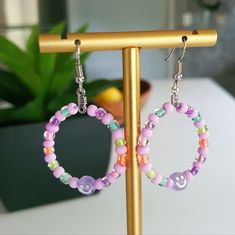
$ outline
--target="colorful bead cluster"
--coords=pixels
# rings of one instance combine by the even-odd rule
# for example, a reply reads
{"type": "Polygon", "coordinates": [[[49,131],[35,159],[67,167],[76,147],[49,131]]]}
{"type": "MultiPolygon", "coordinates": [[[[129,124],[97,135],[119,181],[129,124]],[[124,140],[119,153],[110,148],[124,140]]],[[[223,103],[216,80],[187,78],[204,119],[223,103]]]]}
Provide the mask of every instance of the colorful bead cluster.
{"type": "Polygon", "coordinates": [[[165,116],[165,115],[174,111],[174,107],[168,102],[163,104],[162,108],[161,108],[150,114],[144,128],[141,129],[137,150],[138,154],[138,160],[140,167],[141,171],[150,179],[153,184],[163,186],[167,188],[171,188],[177,191],[183,190],[192,179],[198,172],[204,162],[205,162],[208,151],[208,139],[209,135],[207,126],[205,125],[205,121],[198,111],[192,107],[187,105],[183,103],[179,103],[175,109],[178,113],[182,113],[192,120],[195,127],[198,128],[199,146],[197,151],[199,155],[195,159],[195,160],[190,168],[182,173],[178,172],[172,174],[168,177],[163,177],[160,172],[156,171],[152,166],[149,159],[149,154],[150,150],[149,145],[149,139],[152,135],[153,128],[159,123],[161,117],[165,116]]]}
{"type": "Polygon", "coordinates": [[[49,168],[53,173],[56,178],[59,178],[62,183],[70,186],[71,188],[75,189],[77,188],[82,194],[89,195],[95,192],[95,190],[100,190],[111,185],[111,184],[117,180],[126,169],[126,154],[127,150],[126,143],[124,137],[124,131],[119,126],[116,120],[114,120],[112,115],[104,110],[103,108],[98,108],[94,105],[88,106],[87,110],[87,114],[91,117],[95,117],[108,127],[112,133],[112,138],[114,139],[116,148],[114,149],[118,155],[117,161],[114,165],[113,169],[107,175],[102,178],[95,179],[90,176],[82,176],[80,179],[76,177],[72,177],[69,173],[65,172],[65,170],[59,163],[56,159],[55,149],[54,148],[55,140],[55,135],[59,130],[59,126],[61,122],[65,120],[68,116],[75,115],[78,111],[78,107],[75,103],[71,103],[66,106],[64,106],[61,110],[57,111],[46,126],[46,130],[44,133],[43,150],[45,155],[44,158],[47,163],[49,168]]]}

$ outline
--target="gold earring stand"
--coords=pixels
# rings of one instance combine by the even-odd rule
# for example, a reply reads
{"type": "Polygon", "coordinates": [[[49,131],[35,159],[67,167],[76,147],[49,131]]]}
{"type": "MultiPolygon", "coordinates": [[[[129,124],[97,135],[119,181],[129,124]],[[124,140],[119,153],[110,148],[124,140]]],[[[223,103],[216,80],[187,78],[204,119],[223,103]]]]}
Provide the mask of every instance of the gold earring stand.
{"type": "Polygon", "coordinates": [[[72,33],[68,34],[66,39],[61,39],[61,35],[40,35],[39,39],[40,51],[44,53],[55,52],[71,52],[75,51],[75,46],[74,41],[78,38],[81,42],[81,51],[88,51],[113,50],[122,50],[123,54],[123,74],[124,96],[124,109],[125,133],[128,149],[126,179],[126,191],[127,231],[128,235],[142,235],[142,217],[141,180],[140,173],[136,159],[136,147],[140,123],[140,67],[139,56],[140,48],[177,48],[182,47],[182,37],[187,36],[187,48],[192,47],[204,47],[215,46],[217,39],[217,34],[215,30],[211,29],[201,29],[199,30],[168,30],[154,31],[132,32],[116,32],[94,33],[80,33],[76,34],[72,33]]]}

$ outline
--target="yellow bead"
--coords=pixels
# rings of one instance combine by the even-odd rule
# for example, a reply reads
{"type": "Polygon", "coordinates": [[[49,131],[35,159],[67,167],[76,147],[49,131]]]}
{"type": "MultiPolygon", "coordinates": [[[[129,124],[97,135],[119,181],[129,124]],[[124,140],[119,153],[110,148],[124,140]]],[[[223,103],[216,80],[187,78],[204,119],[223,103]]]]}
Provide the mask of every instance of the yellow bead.
{"type": "Polygon", "coordinates": [[[152,169],[147,172],[146,175],[151,181],[156,175],[156,170],[152,168],[152,169]]]}

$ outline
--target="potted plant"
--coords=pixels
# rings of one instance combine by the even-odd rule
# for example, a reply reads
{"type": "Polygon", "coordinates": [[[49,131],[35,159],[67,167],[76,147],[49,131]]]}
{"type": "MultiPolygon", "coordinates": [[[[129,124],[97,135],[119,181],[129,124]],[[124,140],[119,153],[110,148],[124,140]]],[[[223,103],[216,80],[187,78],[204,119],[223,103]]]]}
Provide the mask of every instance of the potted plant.
{"type": "MultiPolygon", "coordinates": [[[[12,211],[62,200],[74,197],[81,196],[77,191],[77,193],[60,183],[55,181],[47,168],[43,159],[42,146],[42,136],[45,123],[54,113],[54,112],[70,102],[76,102],[76,84],[74,81],[74,60],[71,54],[65,53],[55,54],[40,54],[38,44],[38,39],[39,31],[38,26],[33,26],[31,33],[27,41],[25,50],[22,50],[3,36],[0,36],[0,99],[8,102],[9,106],[0,109],[0,140],[1,144],[0,165],[0,197],[7,209],[12,211]]],[[[110,152],[111,140],[109,131],[99,123],[94,120],[87,117],[75,117],[61,125],[62,130],[58,134],[56,140],[56,147],[59,160],[68,170],[71,174],[79,176],[89,174],[95,177],[99,177],[105,174],[108,165],[110,152]]],[[[85,82],[85,87],[89,101],[100,92],[105,89],[111,87],[121,87],[121,80],[111,80],[100,79],[90,82],[85,82]]],[[[49,33],[61,34],[64,28],[64,23],[60,23],[54,27],[49,33]]],[[[82,53],[81,58],[82,65],[84,64],[90,53],[82,53]]],[[[83,25],[77,32],[83,32],[87,30],[87,25],[83,25]]]]}

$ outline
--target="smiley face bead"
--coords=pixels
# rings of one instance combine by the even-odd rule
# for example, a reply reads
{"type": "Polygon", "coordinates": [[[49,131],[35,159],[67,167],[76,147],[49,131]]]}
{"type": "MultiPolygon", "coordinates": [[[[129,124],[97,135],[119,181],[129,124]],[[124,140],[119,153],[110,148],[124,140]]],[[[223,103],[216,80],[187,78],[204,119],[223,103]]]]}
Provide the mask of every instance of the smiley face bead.
{"type": "Polygon", "coordinates": [[[186,188],[187,186],[187,181],[186,177],[183,173],[177,172],[176,172],[171,175],[170,176],[170,180],[171,178],[173,182],[172,189],[176,191],[180,191],[186,188]]]}

